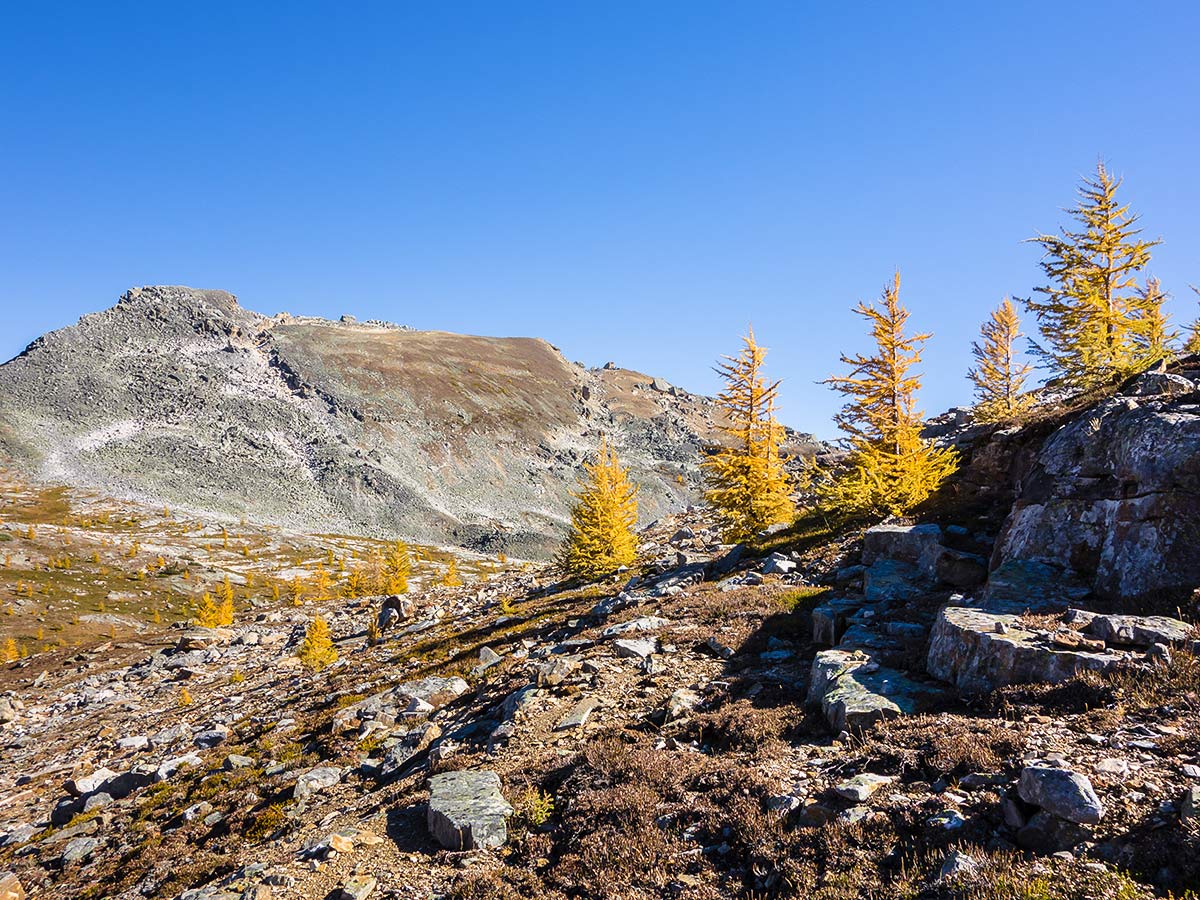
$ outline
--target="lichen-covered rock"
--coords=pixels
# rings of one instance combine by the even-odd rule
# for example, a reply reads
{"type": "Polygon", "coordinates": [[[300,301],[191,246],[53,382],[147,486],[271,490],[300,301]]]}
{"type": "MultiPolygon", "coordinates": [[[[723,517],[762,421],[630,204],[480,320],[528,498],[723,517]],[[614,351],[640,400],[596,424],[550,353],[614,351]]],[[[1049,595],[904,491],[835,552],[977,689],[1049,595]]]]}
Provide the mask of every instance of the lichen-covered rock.
{"type": "Polygon", "coordinates": [[[507,841],[506,819],[515,811],[501,794],[501,781],[496,773],[489,771],[458,771],[438,774],[430,778],[430,798],[428,808],[428,826],[431,833],[442,846],[455,851],[498,847],[507,841]]]}
{"type": "Polygon", "coordinates": [[[342,770],[331,767],[316,767],[305,772],[300,775],[294,788],[293,796],[295,800],[302,802],[336,784],[341,780],[342,770]]]}
{"type": "Polygon", "coordinates": [[[1163,616],[1095,615],[1084,630],[1110,644],[1147,647],[1157,644],[1178,644],[1188,639],[1194,631],[1192,626],[1180,620],[1163,616]]]}
{"type": "Polygon", "coordinates": [[[820,706],[833,730],[863,729],[880,720],[918,712],[940,693],[937,688],[918,682],[901,672],[880,665],[865,652],[835,649],[819,652],[813,662],[807,703],[820,706]]]}
{"type": "Polygon", "coordinates": [[[1049,563],[1081,574],[1098,596],[1110,600],[1137,601],[1185,595],[1200,584],[1200,556],[1194,549],[1200,542],[1200,407],[1167,391],[1152,397],[1115,397],[1101,403],[1059,429],[1045,442],[1020,484],[1017,500],[1004,526],[993,560],[993,566],[1018,558],[1049,563]]]}
{"type": "Polygon", "coordinates": [[[965,694],[983,693],[1010,684],[1062,681],[1084,671],[1103,671],[1123,662],[1124,656],[1111,652],[1087,652],[1056,647],[1048,637],[1023,628],[1018,616],[966,607],[947,607],[940,612],[932,632],[926,669],[934,677],[956,685],[965,694]]]}
{"type": "Polygon", "coordinates": [[[914,565],[922,575],[930,579],[935,578],[937,560],[942,551],[942,530],[936,523],[912,526],[898,525],[879,525],[867,529],[863,540],[862,563],[869,568],[881,559],[901,560],[914,565]]]}

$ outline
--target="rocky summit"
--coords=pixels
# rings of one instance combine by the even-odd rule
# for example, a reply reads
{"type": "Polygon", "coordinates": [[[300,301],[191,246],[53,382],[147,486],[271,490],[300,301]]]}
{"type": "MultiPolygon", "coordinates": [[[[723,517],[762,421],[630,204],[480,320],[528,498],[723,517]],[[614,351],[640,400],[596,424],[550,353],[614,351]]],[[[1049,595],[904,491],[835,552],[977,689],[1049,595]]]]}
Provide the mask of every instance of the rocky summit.
{"type": "MultiPolygon", "coordinates": [[[[244,308],[227,292],[176,287],[149,287],[128,291],[115,306],[41,338],[0,369],[0,455],[43,481],[93,488],[106,494],[189,509],[234,520],[246,518],[306,531],[335,531],[390,536],[527,557],[545,556],[560,538],[581,462],[606,433],[642,487],[640,498],[645,519],[682,508],[695,495],[701,447],[715,438],[716,412],[710,400],[613,364],[593,371],[568,361],[546,341],[529,338],[492,338],[417,331],[388,323],[261,315],[244,308]]],[[[808,439],[792,435],[800,449],[808,439]]]]}

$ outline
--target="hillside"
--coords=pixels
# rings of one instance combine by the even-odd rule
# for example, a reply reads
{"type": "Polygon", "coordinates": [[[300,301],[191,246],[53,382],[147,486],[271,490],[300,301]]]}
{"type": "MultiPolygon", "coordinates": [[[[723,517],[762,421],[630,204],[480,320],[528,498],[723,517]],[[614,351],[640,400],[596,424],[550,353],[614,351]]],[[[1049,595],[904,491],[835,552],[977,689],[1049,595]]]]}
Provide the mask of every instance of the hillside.
{"type": "Polygon", "coordinates": [[[641,486],[642,514],[646,522],[695,500],[701,447],[715,438],[713,403],[644,375],[615,367],[587,371],[541,339],[479,337],[415,331],[390,324],[260,315],[241,307],[230,293],[177,287],[131,289],[115,306],[41,338],[0,369],[0,451],[19,470],[43,480],[239,521],[243,518],[299,530],[390,536],[526,557],[545,556],[559,538],[579,467],[604,432],[610,435],[641,486]]]}

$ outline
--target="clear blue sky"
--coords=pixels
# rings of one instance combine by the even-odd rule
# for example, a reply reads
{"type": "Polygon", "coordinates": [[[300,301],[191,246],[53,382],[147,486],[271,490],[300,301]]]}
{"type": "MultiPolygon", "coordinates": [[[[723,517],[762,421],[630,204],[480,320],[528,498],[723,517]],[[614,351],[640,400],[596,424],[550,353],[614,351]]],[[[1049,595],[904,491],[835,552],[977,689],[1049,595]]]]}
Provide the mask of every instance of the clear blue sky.
{"type": "Polygon", "coordinates": [[[848,311],[858,298],[873,299],[897,266],[915,325],[932,330],[921,406],[931,413],[968,400],[969,343],[982,319],[1004,294],[1025,295],[1038,280],[1037,251],[1021,239],[1058,224],[1078,178],[1102,155],[1119,174],[1149,234],[1166,239],[1152,262],[1182,323],[1199,311],[1185,285],[1200,282],[1200,3],[975,3],[556,2],[201,4],[7,4],[0,34],[0,357],[9,358],[37,335],[112,303],[131,284],[174,283],[230,290],[258,311],[387,318],[421,328],[544,337],[589,366],[614,360],[702,392],[717,388],[710,366],[752,321],[784,386],[785,421],[828,436],[838,397],[814,382],[838,369],[837,351],[865,349],[862,323],[848,311]]]}

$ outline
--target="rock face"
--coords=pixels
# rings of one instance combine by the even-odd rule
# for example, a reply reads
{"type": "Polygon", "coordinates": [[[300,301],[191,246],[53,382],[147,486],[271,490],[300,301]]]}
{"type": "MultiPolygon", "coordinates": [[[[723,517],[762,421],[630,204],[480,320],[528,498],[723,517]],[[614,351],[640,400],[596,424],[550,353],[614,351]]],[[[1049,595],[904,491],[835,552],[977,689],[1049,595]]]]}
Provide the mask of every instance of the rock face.
{"type": "Polygon", "coordinates": [[[992,561],[993,568],[1015,559],[1038,561],[1080,574],[1092,590],[1103,599],[1136,602],[1141,600],[1181,597],[1200,585],[1200,556],[1194,549],[1200,542],[1200,410],[1194,382],[1178,376],[1163,378],[1152,372],[1136,381],[1128,393],[1105,401],[1065,425],[1047,439],[1020,483],[1016,503],[1004,526],[992,561]]]}
{"type": "Polygon", "coordinates": [[[965,607],[947,607],[940,612],[932,632],[926,670],[935,677],[954,684],[962,691],[969,694],[984,693],[1005,685],[1041,682],[1058,682],[1085,671],[1101,671],[1114,667],[1123,661],[1122,656],[1109,652],[1088,652],[1058,648],[1044,636],[1021,627],[1019,616],[965,607]]]}
{"type": "Polygon", "coordinates": [[[513,807],[502,797],[500,777],[491,771],[460,771],[437,774],[430,778],[430,797],[428,811],[428,828],[442,846],[454,850],[465,850],[497,847],[503,845],[507,839],[506,819],[513,813],[513,807]]]}
{"type": "Polygon", "coordinates": [[[699,483],[700,447],[715,434],[712,401],[677,389],[654,389],[653,378],[622,369],[585,370],[539,339],[462,336],[369,323],[256,314],[225,292],[175,287],[131,289],[116,306],[40,338],[0,369],[0,452],[37,477],[183,509],[266,521],[301,530],[403,535],[419,541],[537,557],[557,543],[580,465],[606,432],[641,487],[641,511],[648,520],[686,505],[699,483]]]}

